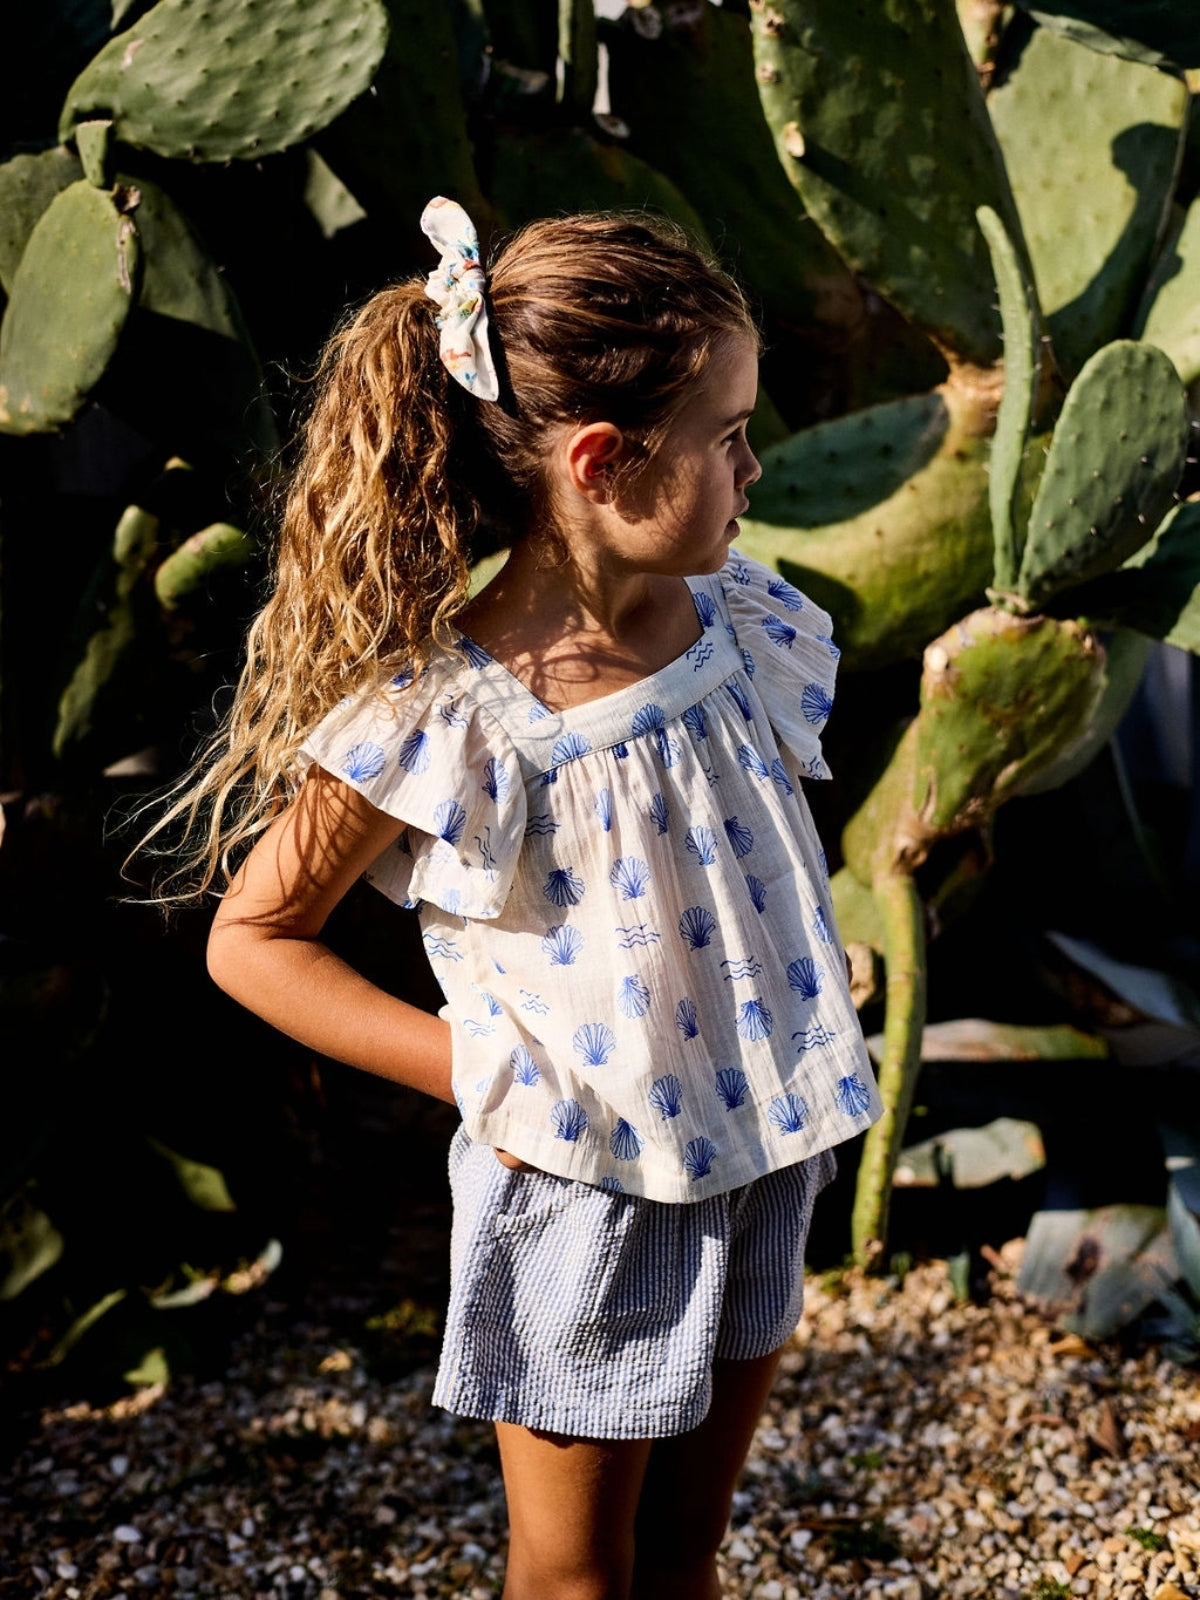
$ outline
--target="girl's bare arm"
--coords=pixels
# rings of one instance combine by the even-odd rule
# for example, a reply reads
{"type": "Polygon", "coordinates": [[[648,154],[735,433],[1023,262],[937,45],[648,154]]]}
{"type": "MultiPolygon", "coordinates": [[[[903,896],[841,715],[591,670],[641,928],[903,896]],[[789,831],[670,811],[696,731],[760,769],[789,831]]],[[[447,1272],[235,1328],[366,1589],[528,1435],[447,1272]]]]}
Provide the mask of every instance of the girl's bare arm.
{"type": "Polygon", "coordinates": [[[215,982],[242,1004],[284,1032],[321,1053],[417,1089],[452,1103],[450,1028],[444,1021],[385,993],[336,956],[318,939],[328,915],[362,872],[399,834],[403,824],[376,809],[341,781],[314,766],[294,802],[263,835],[235,877],[217,912],[208,944],[208,968],[215,982]]]}

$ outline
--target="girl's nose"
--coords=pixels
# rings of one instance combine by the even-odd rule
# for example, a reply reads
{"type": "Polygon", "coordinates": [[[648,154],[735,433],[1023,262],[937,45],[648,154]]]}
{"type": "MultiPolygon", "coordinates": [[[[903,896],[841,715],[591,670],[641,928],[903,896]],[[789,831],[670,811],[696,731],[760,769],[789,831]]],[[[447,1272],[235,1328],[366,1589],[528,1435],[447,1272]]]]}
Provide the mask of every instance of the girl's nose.
{"type": "Polygon", "coordinates": [[[745,487],[758,481],[762,475],[761,465],[747,442],[744,449],[744,459],[739,465],[738,487],[745,487]]]}

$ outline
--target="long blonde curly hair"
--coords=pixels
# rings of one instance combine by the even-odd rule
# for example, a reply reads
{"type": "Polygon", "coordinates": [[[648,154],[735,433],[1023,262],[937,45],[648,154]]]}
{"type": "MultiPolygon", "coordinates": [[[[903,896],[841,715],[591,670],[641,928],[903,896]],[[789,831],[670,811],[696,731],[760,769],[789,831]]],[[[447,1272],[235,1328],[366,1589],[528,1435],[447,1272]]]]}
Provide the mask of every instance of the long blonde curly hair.
{"type": "Polygon", "coordinates": [[[343,698],[376,690],[401,669],[415,672],[468,598],[471,540],[480,521],[509,543],[536,530],[553,534],[542,474],[549,432],[564,423],[614,421],[626,436],[635,473],[651,460],[676,411],[719,343],[733,334],[758,335],[738,285],[672,225],[642,217],[584,215],[533,222],[506,242],[488,273],[488,306],[502,393],[498,403],[478,401],[451,379],[439,357],[436,311],[419,276],[378,292],[333,336],[318,365],[299,458],[284,505],[270,597],[249,630],[245,663],[225,722],[168,798],[165,811],[142,843],[172,859],[155,897],[165,904],[186,903],[225,886],[244,850],[292,799],[304,773],[299,751],[309,730],[343,698]]]}

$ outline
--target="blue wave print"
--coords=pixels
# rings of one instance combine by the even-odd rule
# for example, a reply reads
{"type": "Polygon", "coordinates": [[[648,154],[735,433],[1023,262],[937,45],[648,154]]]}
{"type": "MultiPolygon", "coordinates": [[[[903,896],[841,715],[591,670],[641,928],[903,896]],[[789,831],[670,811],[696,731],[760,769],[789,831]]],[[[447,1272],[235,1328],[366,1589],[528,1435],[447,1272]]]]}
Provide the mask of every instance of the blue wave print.
{"type": "Polygon", "coordinates": [[[797,589],[785,580],[779,577],[774,577],[768,581],[767,591],[770,596],[792,612],[799,612],[804,609],[804,598],[797,589]]]}
{"type": "Polygon", "coordinates": [[[408,735],[401,745],[398,758],[401,766],[411,774],[420,775],[428,770],[431,759],[430,744],[428,734],[418,728],[408,735]]]}
{"type": "Polygon", "coordinates": [[[760,879],[752,875],[746,875],[745,881],[752,904],[759,914],[764,913],[767,897],[766,887],[760,879]]]}
{"type": "Polygon", "coordinates": [[[457,641],[457,646],[464,659],[471,667],[478,669],[490,663],[493,659],[487,651],[463,634],[457,641]]]}
{"type": "Polygon", "coordinates": [[[576,1142],[587,1129],[590,1122],[584,1107],[572,1099],[559,1100],[551,1109],[550,1117],[555,1129],[555,1137],[570,1142],[576,1142]]]}
{"type": "Polygon", "coordinates": [[[815,726],[822,724],[828,717],[832,709],[832,699],[823,686],[812,681],[805,688],[801,696],[801,709],[806,721],[815,726]]]}
{"type": "Polygon", "coordinates": [[[585,893],[585,882],[569,867],[551,869],[542,891],[545,898],[557,906],[561,907],[578,905],[585,893]]]}
{"type": "Polygon", "coordinates": [[[735,1024],[736,1030],[740,1036],[749,1040],[760,1040],[769,1037],[773,1030],[774,1022],[773,1015],[759,997],[742,1004],[735,1024]]]}
{"type": "Polygon", "coordinates": [[[753,848],[754,836],[752,830],[739,822],[738,817],[735,815],[724,820],[724,829],[737,858],[744,858],[753,848]]]}
{"type": "Polygon", "coordinates": [[[481,786],[490,799],[497,802],[506,795],[511,785],[511,780],[505,765],[497,757],[489,757],[484,766],[484,774],[481,786]]]}
{"type": "Polygon", "coordinates": [[[463,1026],[465,1031],[473,1038],[480,1038],[489,1036],[496,1030],[494,1021],[481,1022],[473,1019],[464,1019],[463,1026]]]}
{"type": "Polygon", "coordinates": [[[578,929],[565,925],[557,925],[548,929],[541,942],[542,951],[548,955],[552,966],[573,966],[584,939],[578,929]]]}
{"type": "Polygon", "coordinates": [[[800,1041],[797,1045],[797,1053],[802,1054],[812,1049],[826,1047],[837,1037],[836,1033],[826,1028],[819,1022],[809,1028],[793,1033],[791,1037],[793,1041],[800,1041]]]}
{"type": "Polygon", "coordinates": [[[763,970],[763,963],[758,959],[752,957],[740,960],[723,960],[720,965],[729,969],[725,976],[726,981],[737,981],[745,979],[751,979],[761,974],[763,970]]]}
{"type": "Polygon", "coordinates": [[[457,947],[456,941],[447,937],[426,933],[421,936],[426,949],[431,958],[439,958],[452,961],[462,961],[464,957],[457,947]]]}
{"type": "Polygon", "coordinates": [[[718,617],[715,605],[711,597],[703,591],[694,591],[693,596],[693,601],[699,620],[704,628],[711,627],[718,617]]]}
{"type": "Polygon", "coordinates": [[[459,731],[465,730],[469,723],[469,718],[459,710],[457,700],[452,697],[447,697],[446,701],[438,707],[439,715],[445,724],[459,731]]]}
{"type": "Polygon", "coordinates": [[[757,669],[755,659],[749,650],[743,647],[741,651],[744,669],[748,679],[753,680],[757,669]]]}
{"type": "Polygon", "coordinates": [[[791,796],[795,793],[793,786],[789,779],[781,759],[777,757],[771,761],[770,774],[777,787],[787,796],[791,796]]]}
{"type": "Polygon", "coordinates": [[[737,756],[740,765],[758,779],[763,780],[769,778],[769,771],[760,754],[751,745],[743,744],[738,747],[737,756]]]}
{"type": "Polygon", "coordinates": [[[795,627],[785,622],[780,618],[771,613],[762,619],[761,625],[767,637],[772,643],[781,648],[791,649],[797,637],[797,631],[795,627]]]}
{"type": "Polygon", "coordinates": [[[741,686],[736,681],[731,679],[726,683],[725,687],[734,701],[742,715],[747,722],[753,721],[753,712],[749,700],[741,686]]]}
{"type": "Polygon", "coordinates": [[[714,645],[705,637],[690,646],[685,653],[686,659],[691,662],[693,671],[698,671],[710,660],[714,652],[714,645]]]}
{"type": "Polygon", "coordinates": [[[631,1019],[639,1019],[645,1016],[650,1006],[650,992],[648,986],[637,976],[628,976],[621,981],[618,990],[618,1007],[624,1016],[631,1019]]]}
{"type": "Polygon", "coordinates": [[[803,1097],[794,1093],[789,1093],[772,1099],[767,1112],[768,1121],[782,1134],[786,1135],[803,1131],[809,1112],[808,1104],[803,1097]]]}
{"type": "Polygon", "coordinates": [[[475,843],[479,852],[481,864],[486,874],[490,879],[496,877],[497,863],[490,839],[490,825],[485,825],[482,835],[475,835],[475,843]]]}
{"type": "Polygon", "coordinates": [[[383,748],[369,740],[355,745],[346,753],[341,770],[345,777],[356,782],[366,782],[380,775],[384,768],[385,758],[383,748]]]}
{"type": "Polygon", "coordinates": [[[614,931],[619,948],[627,950],[636,947],[646,947],[660,942],[660,934],[643,923],[633,925],[617,927],[614,931]]]}
{"type": "Polygon", "coordinates": [[[833,943],[833,935],[822,906],[818,905],[811,925],[814,936],[823,943],[833,943]]]}
{"type": "Polygon", "coordinates": [[[672,1119],[680,1114],[682,1108],[683,1090],[680,1080],[676,1076],[668,1074],[654,1081],[648,1093],[648,1099],[663,1121],[672,1119]]]}
{"type": "Polygon", "coordinates": [[[812,957],[803,957],[790,963],[786,970],[789,986],[804,999],[813,1000],[821,993],[824,971],[812,957]]]}
{"type": "Polygon", "coordinates": [[[573,1035],[572,1042],[573,1048],[588,1066],[604,1066],[616,1047],[615,1033],[604,1023],[591,1023],[580,1026],[573,1035]]]}
{"type": "Polygon", "coordinates": [[[716,1146],[709,1138],[701,1136],[688,1142],[684,1149],[683,1163],[693,1182],[709,1174],[717,1154],[716,1146]]]}
{"type": "Polygon", "coordinates": [[[524,837],[543,837],[553,835],[562,824],[554,820],[549,812],[535,813],[529,819],[524,830],[524,837]]]}
{"type": "Polygon", "coordinates": [[[462,805],[455,800],[449,799],[438,804],[434,811],[434,823],[437,837],[453,845],[457,845],[461,839],[466,822],[466,812],[462,805]]]}
{"type": "Polygon", "coordinates": [[[679,923],[679,932],[689,947],[693,950],[708,946],[717,927],[716,917],[706,908],[701,906],[688,907],[682,914],[679,923]]]}
{"type": "Polygon", "coordinates": [[[650,804],[649,813],[659,835],[667,833],[669,825],[669,811],[667,802],[661,793],[656,793],[650,804]]]}
{"type": "Polygon", "coordinates": [[[610,789],[604,788],[598,792],[594,802],[594,809],[604,831],[611,831],[613,810],[612,805],[612,793],[610,789]]]}
{"type": "Polygon", "coordinates": [[[618,1160],[633,1160],[638,1157],[643,1147],[643,1140],[634,1127],[621,1117],[616,1123],[611,1133],[609,1143],[612,1154],[618,1160]]]}
{"type": "Polygon", "coordinates": [[[524,1086],[535,1086],[540,1080],[540,1070],[530,1051],[524,1046],[518,1046],[510,1053],[509,1064],[516,1082],[524,1086]]]}
{"type": "Polygon", "coordinates": [[[713,864],[717,857],[717,841],[715,833],[709,828],[702,826],[688,828],[685,838],[685,846],[689,853],[695,857],[698,865],[706,867],[713,864]]]}
{"type": "Polygon", "coordinates": [[[739,559],[732,560],[727,569],[732,579],[740,585],[746,586],[752,584],[753,574],[752,569],[743,561],[739,559]]]}
{"type": "Polygon", "coordinates": [[[849,1116],[855,1117],[866,1113],[870,1106],[871,1097],[867,1085],[855,1074],[850,1074],[839,1079],[836,1095],[836,1102],[840,1111],[849,1116]]]}
{"type": "Polygon", "coordinates": [[[684,1040],[687,1041],[698,1037],[700,1032],[697,1009],[693,1001],[686,997],[678,1003],[675,1012],[675,1024],[684,1040]]]}
{"type": "Polygon", "coordinates": [[[809,778],[820,779],[828,776],[828,770],[819,756],[815,755],[806,762],[802,763],[801,769],[809,778]]]}
{"type": "Polygon", "coordinates": [[[522,997],[520,1004],[520,1008],[538,1016],[545,1016],[551,1009],[550,1005],[542,999],[540,995],[523,987],[519,992],[522,997]]]}
{"type": "Polygon", "coordinates": [[[586,737],[576,732],[571,732],[562,735],[556,740],[551,750],[551,761],[556,767],[589,753],[591,749],[591,743],[586,737]]]}
{"type": "Polygon", "coordinates": [[[617,858],[610,871],[609,880],[613,887],[617,889],[622,900],[642,898],[651,879],[651,873],[645,861],[635,856],[617,858]]]}
{"type": "Polygon", "coordinates": [[[715,1090],[727,1111],[738,1109],[745,1103],[748,1092],[748,1081],[745,1073],[739,1068],[725,1068],[715,1072],[715,1090]]]}
{"type": "Polygon", "coordinates": [[[700,704],[696,703],[685,710],[682,715],[682,722],[693,738],[698,741],[705,740],[708,736],[707,722],[704,710],[700,704]]]}

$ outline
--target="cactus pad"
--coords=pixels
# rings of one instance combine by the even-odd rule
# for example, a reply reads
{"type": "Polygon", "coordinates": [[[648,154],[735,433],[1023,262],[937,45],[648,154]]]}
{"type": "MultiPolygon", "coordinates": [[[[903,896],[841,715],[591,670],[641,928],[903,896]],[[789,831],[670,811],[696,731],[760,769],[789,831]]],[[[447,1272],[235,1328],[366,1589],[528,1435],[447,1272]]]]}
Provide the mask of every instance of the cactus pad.
{"type": "Polygon", "coordinates": [[[1082,612],[1100,624],[1126,627],[1200,654],[1200,500],[1192,500],[1172,509],[1149,543],[1136,552],[1122,568],[1077,591],[1072,597],[1082,612]]]}
{"type": "Polygon", "coordinates": [[[1059,362],[1070,375],[1077,373],[1092,352],[1127,328],[1174,178],[1177,148],[1188,100],[1185,84],[1167,74],[1111,56],[1101,55],[1041,28],[1029,40],[1009,78],[992,91],[987,103],[1008,167],[1033,265],[1039,296],[1059,362]]]}
{"type": "Polygon", "coordinates": [[[1024,4],[1043,26],[1053,29],[1093,49],[1153,65],[1173,64],[1185,68],[1200,66],[1200,14],[1189,0],[1035,0],[1035,4],[1024,4]]]}
{"type": "Polygon", "coordinates": [[[952,0],[893,0],[885,9],[861,0],[753,0],[752,21],[760,96],[785,171],[815,221],[845,260],[906,316],[930,332],[941,345],[979,364],[989,364],[1000,354],[1000,328],[993,301],[990,265],[974,212],[983,203],[997,212],[1020,250],[1020,226],[973,64],[966,48],[952,0]]]}
{"type": "Polygon", "coordinates": [[[1092,356],[1069,392],[1056,427],[1032,512],[1016,590],[1031,608],[1038,608],[1059,591],[1112,571],[1146,543],[1171,505],[1184,464],[1188,434],[1186,394],[1168,357],[1154,345],[1118,340],[1092,356]]]}
{"type": "Polygon", "coordinates": [[[244,531],[229,523],[216,523],[192,535],[158,567],[154,579],[155,594],[165,610],[176,610],[189,595],[202,588],[212,575],[220,570],[244,567],[254,554],[254,543],[244,531]]]}
{"type": "Polygon", "coordinates": [[[1182,381],[1190,386],[1200,374],[1200,199],[1196,199],[1177,222],[1158,257],[1134,324],[1135,337],[1157,345],[1170,357],[1182,381]]]}
{"type": "Polygon", "coordinates": [[[256,159],[301,142],[333,120],[369,85],[387,42],[387,19],[379,0],[210,0],[160,0],[130,28],[112,38],[81,73],[69,91],[60,122],[60,139],[70,141],[76,123],[94,115],[111,116],[118,140],[166,156],[201,161],[256,159]]]}
{"type": "Polygon", "coordinates": [[[1000,591],[1012,589],[1020,563],[1022,533],[1015,516],[1021,469],[1033,411],[1040,356],[1040,321],[1036,295],[997,214],[981,206],[977,217],[991,252],[999,296],[1004,334],[1004,390],[992,444],[989,478],[989,497],[995,548],[993,582],[1000,591]]]}
{"type": "Polygon", "coordinates": [[[83,176],[81,164],[72,152],[57,147],[34,155],[18,155],[0,164],[0,287],[11,296],[13,279],[31,232],[56,195],[83,176]]]}
{"type": "Polygon", "coordinates": [[[53,200],[33,230],[13,279],[10,299],[0,331],[0,431],[18,434],[52,431],[70,421],[106,369],[127,318],[137,285],[139,260],[138,237],[131,217],[121,211],[113,197],[81,179],[67,187],[53,200]]]}

